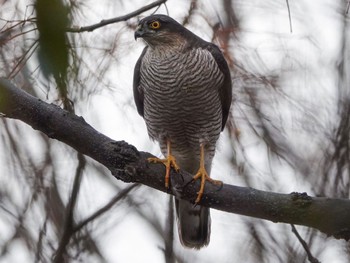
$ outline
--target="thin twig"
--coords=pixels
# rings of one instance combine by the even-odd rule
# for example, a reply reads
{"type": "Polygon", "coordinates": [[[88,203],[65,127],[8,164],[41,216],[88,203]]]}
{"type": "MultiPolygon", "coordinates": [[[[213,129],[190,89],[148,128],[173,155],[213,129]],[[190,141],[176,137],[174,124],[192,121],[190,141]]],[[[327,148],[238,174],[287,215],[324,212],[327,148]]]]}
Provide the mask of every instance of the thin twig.
{"type": "Polygon", "coordinates": [[[312,255],[312,254],[307,243],[305,242],[299,234],[297,230],[293,224],[291,224],[292,231],[295,235],[303,247],[307,254],[308,258],[308,260],[312,263],[320,263],[320,261],[312,255]]]}
{"type": "Polygon", "coordinates": [[[96,24],[90,25],[91,26],[77,27],[69,28],[68,27],[67,32],[76,33],[86,32],[90,32],[98,28],[105,26],[109,24],[125,21],[142,13],[160,5],[165,3],[168,0],[158,0],[137,10],[125,15],[117,17],[110,19],[103,20],[96,24]]]}
{"type": "Polygon", "coordinates": [[[8,75],[9,80],[10,79],[14,78],[21,69],[23,67],[20,67],[20,66],[25,64],[26,62],[32,55],[36,50],[38,47],[38,40],[35,40],[31,46],[28,49],[21,57],[17,64],[16,64],[12,70],[8,75]],[[17,72],[16,70],[19,68],[19,69],[17,72]]]}
{"type": "Polygon", "coordinates": [[[74,227],[72,231],[75,232],[82,230],[80,229],[82,228],[90,222],[94,220],[98,217],[105,213],[107,211],[119,201],[126,197],[129,192],[135,188],[141,186],[138,184],[134,184],[124,189],[117,195],[112,199],[103,207],[84,220],[82,221],[74,227]]]}
{"type": "Polygon", "coordinates": [[[6,41],[3,41],[4,44],[17,37],[37,30],[37,28],[32,28],[34,29],[31,29],[27,31],[23,31],[8,38],[6,38],[6,41]]]}
{"type": "Polygon", "coordinates": [[[67,213],[63,233],[59,245],[58,249],[56,251],[53,262],[58,263],[65,262],[64,260],[66,253],[66,248],[69,243],[71,237],[74,231],[72,231],[74,222],[73,223],[74,217],[73,219],[75,207],[78,196],[82,174],[86,164],[86,160],[83,154],[78,153],[78,166],[76,170],[75,179],[74,177],[73,187],[70,199],[67,208],[67,213]]]}
{"type": "Polygon", "coordinates": [[[198,7],[198,5],[197,0],[192,0],[190,6],[189,10],[188,10],[187,14],[184,19],[182,24],[185,26],[189,24],[190,19],[195,11],[198,7]]]}
{"type": "Polygon", "coordinates": [[[3,33],[13,30],[16,27],[22,25],[22,27],[25,23],[30,22],[36,22],[36,18],[32,18],[21,20],[8,20],[1,18],[0,17],[0,21],[1,21],[5,22],[4,26],[0,29],[0,32],[3,33]],[[6,28],[5,28],[8,24],[12,24],[10,23],[16,23],[6,28]]]}
{"type": "Polygon", "coordinates": [[[292,24],[291,15],[289,3],[289,0],[286,0],[287,7],[288,11],[289,20],[290,26],[290,32],[292,33],[293,32],[292,29],[292,24]]]}
{"type": "Polygon", "coordinates": [[[42,262],[43,243],[43,239],[44,239],[47,227],[48,219],[48,215],[47,215],[43,224],[40,230],[37,244],[35,256],[35,262],[42,262]]]}

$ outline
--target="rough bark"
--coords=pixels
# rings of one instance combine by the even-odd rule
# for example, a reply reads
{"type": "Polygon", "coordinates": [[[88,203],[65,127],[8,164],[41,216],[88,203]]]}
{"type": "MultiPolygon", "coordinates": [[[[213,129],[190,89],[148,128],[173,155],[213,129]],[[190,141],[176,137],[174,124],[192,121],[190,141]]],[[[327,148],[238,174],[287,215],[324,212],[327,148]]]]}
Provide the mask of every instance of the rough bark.
{"type": "MultiPolygon", "coordinates": [[[[0,112],[8,118],[17,119],[26,123],[34,129],[41,131],[51,138],[56,139],[70,146],[79,152],[88,156],[107,167],[116,178],[125,182],[137,182],[161,191],[179,196],[183,199],[194,201],[196,197],[196,193],[199,188],[199,181],[192,182],[192,175],[183,170],[178,173],[172,171],[171,178],[171,189],[164,189],[164,178],[165,170],[163,165],[148,163],[147,158],[153,156],[149,153],[138,151],[135,147],[123,141],[115,141],[100,133],[92,127],[81,117],[71,114],[55,105],[47,103],[30,95],[12,84],[7,79],[0,79],[0,112]]],[[[225,184],[220,188],[210,184],[206,184],[205,194],[199,204],[223,211],[269,220],[274,222],[278,222],[308,226],[340,239],[350,239],[350,200],[308,196],[306,193],[298,193],[284,194],[262,191],[251,188],[241,187],[225,184]]]]}

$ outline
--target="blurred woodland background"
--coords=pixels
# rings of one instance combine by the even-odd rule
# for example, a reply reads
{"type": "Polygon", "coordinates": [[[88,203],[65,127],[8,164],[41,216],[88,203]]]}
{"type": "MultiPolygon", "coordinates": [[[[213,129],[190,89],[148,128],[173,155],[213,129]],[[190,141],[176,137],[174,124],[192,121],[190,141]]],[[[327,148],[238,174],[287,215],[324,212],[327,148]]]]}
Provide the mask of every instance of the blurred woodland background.
{"type": "MultiPolygon", "coordinates": [[[[132,95],[132,79],[133,67],[144,46],[141,41],[135,42],[133,35],[139,19],[155,12],[169,15],[206,40],[214,42],[223,50],[231,70],[234,96],[231,115],[219,142],[212,173],[213,178],[232,184],[283,193],[306,192],[310,195],[343,198],[349,198],[350,152],[350,39],[348,2],[344,0],[295,1],[183,0],[153,1],[139,0],[118,1],[42,0],[33,1],[17,0],[0,0],[0,77],[8,78],[17,86],[47,102],[56,104],[80,116],[100,132],[116,140],[124,140],[142,150],[161,156],[158,146],[149,140],[143,120],[137,114],[132,95]],[[97,24],[102,20],[111,24],[97,24]]],[[[212,210],[212,236],[210,246],[199,251],[185,249],[179,244],[169,196],[145,186],[124,183],[115,179],[106,168],[62,143],[51,139],[21,122],[0,116],[0,262],[265,262],[309,262],[308,255],[289,226],[212,210]]],[[[350,262],[350,247],[348,242],[327,237],[317,230],[296,226],[313,256],[322,262],[350,262]]]]}

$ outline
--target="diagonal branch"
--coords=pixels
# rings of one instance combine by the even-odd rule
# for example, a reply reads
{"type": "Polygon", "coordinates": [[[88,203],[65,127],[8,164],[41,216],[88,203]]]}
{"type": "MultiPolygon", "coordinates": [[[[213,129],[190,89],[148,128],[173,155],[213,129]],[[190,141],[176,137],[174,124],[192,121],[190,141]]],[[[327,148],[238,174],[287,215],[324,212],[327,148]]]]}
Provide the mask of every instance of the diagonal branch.
{"type": "Polygon", "coordinates": [[[291,224],[292,232],[294,233],[298,240],[299,241],[306,252],[308,257],[308,260],[312,263],[320,263],[320,261],[316,258],[313,256],[307,243],[302,238],[293,224],[291,224]]]}
{"type": "MultiPolygon", "coordinates": [[[[194,201],[196,197],[200,182],[192,182],[192,175],[182,170],[178,174],[172,171],[171,182],[172,188],[167,191],[164,186],[164,176],[165,170],[162,165],[148,163],[147,158],[153,156],[146,152],[140,152],[133,146],[123,141],[115,141],[98,132],[86,123],[84,119],[68,112],[52,104],[48,104],[18,88],[5,79],[0,79],[0,110],[6,117],[21,120],[34,128],[44,133],[51,138],[56,139],[70,146],[79,152],[91,157],[108,168],[116,178],[126,182],[137,182],[170,194],[175,194],[185,200],[194,201]]],[[[219,189],[215,185],[207,184],[204,194],[200,204],[206,206],[223,211],[279,222],[312,227],[334,237],[348,240],[350,236],[350,200],[318,197],[311,197],[304,193],[298,193],[284,194],[262,191],[251,188],[234,186],[225,184],[219,189]]]]}
{"type": "Polygon", "coordinates": [[[66,248],[69,243],[70,239],[74,232],[73,230],[74,220],[74,212],[81,184],[81,180],[83,172],[86,162],[85,158],[82,154],[78,152],[78,165],[75,176],[71,196],[68,205],[67,205],[65,222],[62,236],[60,240],[58,248],[54,256],[54,263],[64,262],[64,257],[66,253],[66,248]]]}
{"type": "Polygon", "coordinates": [[[98,23],[89,26],[77,27],[69,28],[68,27],[67,32],[76,33],[87,32],[91,32],[96,29],[110,24],[128,20],[129,19],[138,15],[153,8],[165,3],[168,0],[157,0],[159,1],[152,2],[152,3],[132,12],[128,14],[121,16],[109,19],[102,20],[98,23]]]}
{"type": "Polygon", "coordinates": [[[132,184],[127,188],[123,190],[117,195],[113,198],[104,206],[98,210],[90,216],[79,223],[75,225],[72,231],[74,232],[78,232],[79,231],[85,226],[106,212],[110,209],[118,202],[127,196],[127,194],[133,190],[133,189],[138,187],[139,186],[141,185],[137,184],[132,184]]]}

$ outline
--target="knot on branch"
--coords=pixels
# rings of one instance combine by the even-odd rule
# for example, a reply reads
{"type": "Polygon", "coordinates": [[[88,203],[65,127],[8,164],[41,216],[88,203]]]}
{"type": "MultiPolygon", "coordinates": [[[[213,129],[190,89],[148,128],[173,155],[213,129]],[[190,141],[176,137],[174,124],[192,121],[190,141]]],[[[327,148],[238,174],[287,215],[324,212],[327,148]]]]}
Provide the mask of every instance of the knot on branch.
{"type": "Polygon", "coordinates": [[[299,207],[306,207],[310,205],[311,205],[312,201],[312,197],[308,196],[306,192],[301,193],[295,192],[293,192],[289,195],[291,195],[291,200],[292,198],[293,203],[299,207]]]}
{"type": "Polygon", "coordinates": [[[132,145],[131,145],[124,141],[111,141],[110,144],[111,149],[114,154],[112,162],[113,162],[113,169],[112,173],[115,177],[124,181],[125,182],[132,182],[133,180],[133,173],[130,164],[133,163],[137,162],[140,156],[140,154],[138,150],[132,145]]]}
{"type": "Polygon", "coordinates": [[[113,151],[115,154],[117,158],[117,164],[116,162],[117,167],[123,167],[127,164],[134,162],[135,162],[139,159],[140,155],[139,151],[132,145],[131,145],[124,141],[111,141],[110,143],[113,151]]]}
{"type": "Polygon", "coordinates": [[[333,232],[333,236],[337,239],[346,239],[344,240],[349,241],[350,239],[350,229],[348,228],[344,228],[346,229],[342,229],[334,233],[333,232]]]}

